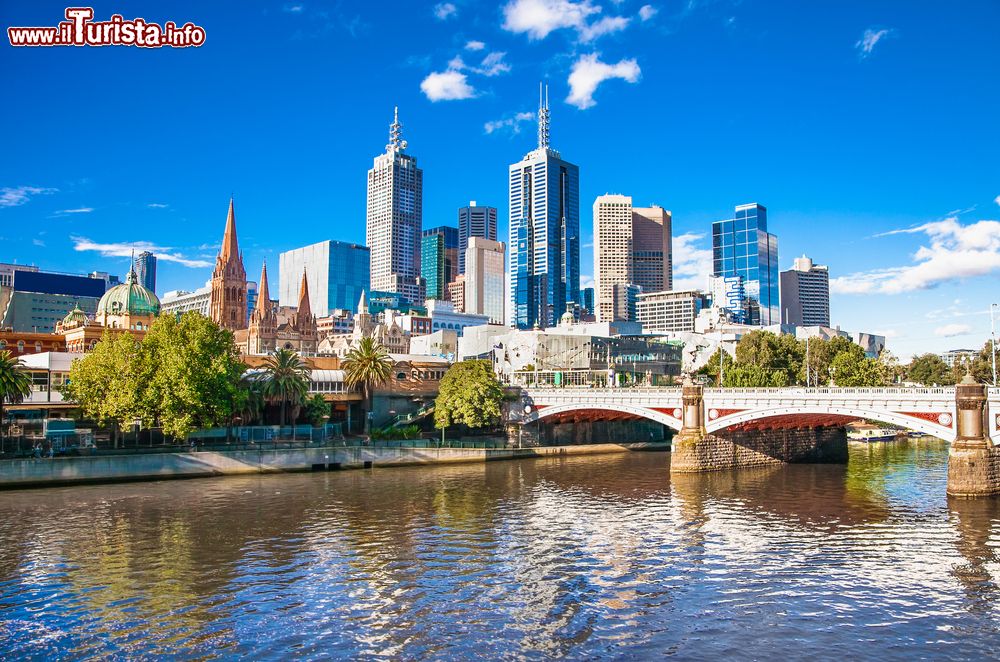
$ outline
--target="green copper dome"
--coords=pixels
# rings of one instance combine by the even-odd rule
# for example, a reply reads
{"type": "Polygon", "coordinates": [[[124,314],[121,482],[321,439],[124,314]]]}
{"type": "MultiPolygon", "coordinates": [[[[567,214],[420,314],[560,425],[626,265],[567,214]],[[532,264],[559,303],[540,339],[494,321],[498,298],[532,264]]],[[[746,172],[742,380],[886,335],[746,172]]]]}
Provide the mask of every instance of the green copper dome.
{"type": "Polygon", "coordinates": [[[63,319],[62,323],[65,326],[72,324],[86,324],[88,318],[85,312],[77,304],[63,319]]]}
{"type": "Polygon", "coordinates": [[[116,286],[107,291],[102,297],[97,308],[97,314],[116,315],[158,315],[160,311],[160,301],[154,293],[138,283],[134,270],[130,270],[125,283],[116,286]]]}

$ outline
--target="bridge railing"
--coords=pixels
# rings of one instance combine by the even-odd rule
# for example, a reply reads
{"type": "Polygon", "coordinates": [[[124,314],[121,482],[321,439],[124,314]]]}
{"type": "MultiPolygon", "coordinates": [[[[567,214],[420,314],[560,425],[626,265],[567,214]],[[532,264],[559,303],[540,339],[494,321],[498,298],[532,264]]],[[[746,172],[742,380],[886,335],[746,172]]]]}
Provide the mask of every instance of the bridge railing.
{"type": "MultiPolygon", "coordinates": [[[[822,396],[826,395],[839,396],[863,395],[906,396],[932,396],[952,398],[955,392],[953,387],[906,388],[902,387],[771,387],[713,388],[704,389],[705,396],[747,395],[770,396],[822,396]]],[[[585,389],[592,394],[621,394],[629,392],[646,393],[680,394],[681,386],[619,386],[615,387],[599,386],[559,385],[539,383],[523,385],[528,391],[550,391],[585,389]]],[[[1000,389],[991,389],[990,397],[1000,399],[1000,389]]]]}

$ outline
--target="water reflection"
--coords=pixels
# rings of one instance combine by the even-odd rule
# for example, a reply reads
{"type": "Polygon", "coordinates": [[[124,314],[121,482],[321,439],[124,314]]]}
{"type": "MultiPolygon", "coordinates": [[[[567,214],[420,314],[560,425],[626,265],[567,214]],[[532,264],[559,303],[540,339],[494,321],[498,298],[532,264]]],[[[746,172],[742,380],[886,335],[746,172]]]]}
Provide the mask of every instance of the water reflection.
{"type": "Polygon", "coordinates": [[[996,500],[950,501],[944,497],[947,447],[923,441],[852,448],[849,466],[807,465],[670,477],[668,453],[645,453],[585,458],[563,458],[449,467],[255,477],[9,492],[0,496],[0,658],[171,655],[197,657],[242,654],[263,658],[388,656],[405,657],[642,657],[667,651],[689,657],[775,655],[793,648],[802,655],[985,656],[996,647],[996,500]]]}

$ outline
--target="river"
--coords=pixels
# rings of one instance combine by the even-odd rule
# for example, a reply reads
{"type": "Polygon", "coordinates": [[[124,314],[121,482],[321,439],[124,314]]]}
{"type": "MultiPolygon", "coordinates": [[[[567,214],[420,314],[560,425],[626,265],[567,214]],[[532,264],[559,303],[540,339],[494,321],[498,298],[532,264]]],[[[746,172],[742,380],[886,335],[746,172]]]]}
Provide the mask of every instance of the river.
{"type": "Polygon", "coordinates": [[[945,497],[947,446],[924,441],[852,447],[849,466],[807,465],[670,477],[668,453],[637,453],[468,465],[154,482],[0,492],[0,659],[138,658],[165,655],[187,658],[250,656],[256,659],[323,658],[650,658],[669,654],[682,658],[994,658],[1000,648],[998,537],[1000,508],[996,499],[950,500],[945,497]]]}

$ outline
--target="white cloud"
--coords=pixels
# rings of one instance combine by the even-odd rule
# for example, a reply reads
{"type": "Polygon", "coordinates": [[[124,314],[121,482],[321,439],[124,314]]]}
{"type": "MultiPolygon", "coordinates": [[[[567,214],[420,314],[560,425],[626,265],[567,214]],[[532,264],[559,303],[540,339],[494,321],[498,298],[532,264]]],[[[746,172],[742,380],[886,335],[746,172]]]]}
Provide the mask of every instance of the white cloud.
{"type": "Polygon", "coordinates": [[[874,30],[870,29],[866,29],[862,37],[855,45],[860,52],[862,58],[866,57],[871,54],[877,43],[885,37],[889,35],[891,31],[887,29],[874,30]]]}
{"type": "Polygon", "coordinates": [[[160,203],[149,203],[146,207],[153,208],[160,208],[160,209],[169,207],[169,205],[168,204],[160,203]]]}
{"type": "Polygon", "coordinates": [[[435,17],[439,20],[445,20],[457,14],[457,8],[453,3],[447,2],[436,4],[433,10],[435,17]]]}
{"type": "Polygon", "coordinates": [[[80,252],[95,251],[106,257],[130,257],[137,252],[148,251],[153,252],[158,260],[177,263],[190,268],[203,268],[212,266],[212,262],[205,260],[195,260],[186,258],[183,254],[175,251],[168,247],[160,247],[145,241],[140,241],[132,243],[98,243],[84,237],[72,237],[74,244],[74,250],[80,252]]]}
{"type": "Polygon", "coordinates": [[[485,43],[481,41],[474,40],[470,40],[465,44],[465,49],[471,51],[480,51],[485,49],[485,43]]]}
{"type": "Polygon", "coordinates": [[[639,16],[642,21],[647,21],[654,17],[658,12],[659,10],[651,5],[645,5],[640,8],[639,12],[639,16]]]}
{"type": "Polygon", "coordinates": [[[570,88],[570,93],[566,99],[567,103],[574,105],[581,109],[585,109],[595,105],[593,96],[599,85],[606,80],[617,78],[633,83],[638,81],[641,71],[635,59],[624,59],[613,65],[599,61],[597,53],[582,55],[574,64],[568,80],[570,88]]]}
{"type": "Polygon", "coordinates": [[[1000,269],[1000,221],[982,220],[965,226],[953,217],[911,228],[884,233],[878,236],[924,233],[927,237],[929,245],[921,246],[913,255],[914,264],[852,274],[831,280],[831,290],[843,294],[894,294],[929,289],[942,283],[987,275],[1000,269]]]}
{"type": "Polygon", "coordinates": [[[286,5],[283,7],[284,11],[291,13],[300,13],[304,10],[304,6],[301,4],[294,4],[292,5],[286,5]]]}
{"type": "Polygon", "coordinates": [[[704,234],[690,232],[673,237],[672,244],[673,289],[678,290],[696,289],[701,290],[707,286],[707,277],[713,273],[713,261],[711,248],[701,248],[700,244],[705,238],[704,234]]]}
{"type": "Polygon", "coordinates": [[[619,16],[614,17],[607,16],[591,24],[582,26],[578,29],[579,37],[581,42],[590,42],[603,35],[624,30],[628,25],[631,19],[619,16]]]}
{"type": "Polygon", "coordinates": [[[32,240],[32,244],[35,246],[40,247],[44,247],[47,245],[40,239],[36,238],[32,240]]]}
{"type": "Polygon", "coordinates": [[[1000,195],[998,195],[994,200],[994,202],[998,205],[1000,205],[1000,195]]]}
{"type": "Polygon", "coordinates": [[[95,209],[91,207],[79,207],[81,208],[67,209],[58,211],[57,214],[71,214],[90,213],[95,209]]]}
{"type": "Polygon", "coordinates": [[[580,276],[580,289],[595,288],[595,281],[593,277],[594,276],[582,274],[580,276]]]}
{"type": "Polygon", "coordinates": [[[888,329],[875,331],[875,335],[880,335],[888,339],[896,339],[900,338],[905,337],[902,333],[895,329],[892,328],[888,329]]]}
{"type": "Polygon", "coordinates": [[[29,201],[30,197],[35,195],[50,194],[55,192],[59,189],[52,188],[25,186],[9,187],[0,188],[0,207],[11,207],[23,205],[29,201]]]}
{"type": "Polygon", "coordinates": [[[487,122],[483,125],[485,134],[492,134],[496,132],[506,130],[513,134],[518,134],[521,130],[521,124],[535,119],[535,114],[532,112],[519,112],[513,116],[487,122]]]}
{"type": "Polygon", "coordinates": [[[953,323],[942,326],[935,329],[934,334],[940,337],[953,337],[970,333],[972,328],[969,325],[953,323]]]}
{"type": "Polygon", "coordinates": [[[490,77],[509,72],[511,67],[503,60],[507,52],[490,52],[482,61],[479,68],[472,69],[477,73],[490,77]]]}
{"type": "Polygon", "coordinates": [[[579,28],[585,25],[588,17],[601,11],[600,7],[592,5],[589,0],[577,2],[570,0],[510,0],[503,10],[505,19],[503,26],[505,30],[516,33],[527,33],[531,39],[542,39],[555,30],[566,28],[579,28]]]}
{"type": "Polygon", "coordinates": [[[435,102],[445,100],[457,100],[473,98],[475,94],[474,88],[468,84],[466,75],[455,69],[449,69],[442,72],[432,72],[420,84],[421,90],[430,101],[435,102]]]}

